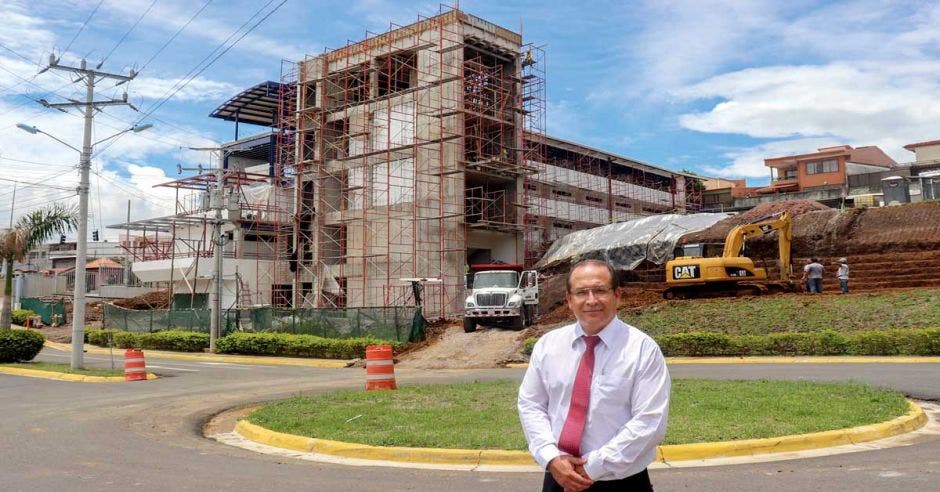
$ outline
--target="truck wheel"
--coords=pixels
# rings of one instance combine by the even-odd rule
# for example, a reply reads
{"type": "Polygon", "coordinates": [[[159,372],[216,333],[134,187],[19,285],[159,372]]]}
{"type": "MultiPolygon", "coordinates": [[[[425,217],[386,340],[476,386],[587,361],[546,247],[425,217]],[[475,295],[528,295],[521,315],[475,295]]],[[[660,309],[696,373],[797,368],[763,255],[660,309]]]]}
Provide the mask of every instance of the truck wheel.
{"type": "Polygon", "coordinates": [[[476,331],[476,323],[473,318],[465,317],[463,320],[463,327],[465,333],[470,333],[476,331]]]}
{"type": "Polygon", "coordinates": [[[515,330],[523,329],[526,325],[526,316],[524,310],[521,314],[514,318],[512,320],[511,328],[515,330]]]}

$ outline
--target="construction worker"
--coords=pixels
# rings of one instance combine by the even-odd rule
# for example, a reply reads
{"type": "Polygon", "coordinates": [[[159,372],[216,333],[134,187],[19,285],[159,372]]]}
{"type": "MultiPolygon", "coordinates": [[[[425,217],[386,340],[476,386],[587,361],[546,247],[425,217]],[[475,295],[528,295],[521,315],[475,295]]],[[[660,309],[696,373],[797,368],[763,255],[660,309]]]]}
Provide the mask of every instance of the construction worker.
{"type": "Polygon", "coordinates": [[[813,257],[808,264],[804,267],[803,280],[807,287],[807,291],[812,294],[815,293],[822,293],[822,289],[824,266],[818,262],[818,258],[813,257]]]}
{"type": "Polygon", "coordinates": [[[837,273],[837,277],[839,281],[840,285],[840,289],[842,294],[846,294],[850,291],[848,290],[849,272],[849,268],[847,264],[847,259],[844,257],[838,260],[839,266],[837,273]]]}

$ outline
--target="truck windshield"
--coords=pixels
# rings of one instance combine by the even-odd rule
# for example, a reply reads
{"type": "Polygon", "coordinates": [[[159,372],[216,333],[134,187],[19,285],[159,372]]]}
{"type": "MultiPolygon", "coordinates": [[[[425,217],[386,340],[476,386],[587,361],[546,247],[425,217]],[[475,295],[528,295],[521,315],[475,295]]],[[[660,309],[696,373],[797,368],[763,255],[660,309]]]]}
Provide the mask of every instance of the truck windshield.
{"type": "Polygon", "coordinates": [[[483,272],[477,273],[474,277],[473,287],[476,289],[483,288],[516,288],[518,285],[518,272],[509,272],[501,271],[499,272],[483,272]]]}

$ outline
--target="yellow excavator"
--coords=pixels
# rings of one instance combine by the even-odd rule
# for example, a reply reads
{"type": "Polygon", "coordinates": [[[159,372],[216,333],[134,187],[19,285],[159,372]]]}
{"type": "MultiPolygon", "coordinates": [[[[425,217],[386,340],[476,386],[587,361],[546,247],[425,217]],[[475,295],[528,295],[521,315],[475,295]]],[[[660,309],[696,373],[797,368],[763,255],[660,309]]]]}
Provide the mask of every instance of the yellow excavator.
{"type": "Polygon", "coordinates": [[[706,257],[709,245],[697,244],[685,245],[681,254],[666,263],[666,279],[667,287],[663,293],[664,299],[675,299],[748,295],[758,295],[776,292],[795,291],[795,285],[790,281],[791,263],[792,218],[789,212],[783,212],[735,227],[727,234],[720,257],[706,257]],[[768,281],[767,269],[755,266],[752,259],[742,255],[747,240],[778,230],[778,242],[780,277],[779,281],[768,281]]]}

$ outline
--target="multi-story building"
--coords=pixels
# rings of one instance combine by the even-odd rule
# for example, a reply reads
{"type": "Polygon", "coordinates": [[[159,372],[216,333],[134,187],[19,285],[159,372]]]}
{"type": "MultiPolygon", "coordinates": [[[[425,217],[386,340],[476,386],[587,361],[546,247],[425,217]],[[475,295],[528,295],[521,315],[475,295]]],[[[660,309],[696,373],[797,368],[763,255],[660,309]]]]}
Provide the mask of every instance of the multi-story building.
{"type": "MultiPolygon", "coordinates": [[[[571,231],[650,214],[697,209],[701,202],[692,176],[545,135],[545,55],[514,32],[458,10],[451,11],[282,67],[282,80],[248,88],[215,110],[212,116],[236,122],[236,141],[224,145],[220,160],[225,168],[226,210],[225,306],[269,304],[299,307],[348,307],[411,304],[411,278],[425,278],[425,313],[432,318],[461,312],[467,264],[481,262],[533,264],[556,238],[571,231]],[[272,131],[239,139],[239,124],[267,125],[272,131]]],[[[212,222],[204,208],[179,206],[176,216],[139,222],[135,229],[149,227],[171,242],[150,259],[141,256],[133,271],[151,281],[173,275],[179,288],[206,289],[209,247],[204,227],[212,222]]],[[[171,182],[181,190],[192,187],[198,194],[216,182],[212,174],[171,182]]]]}

